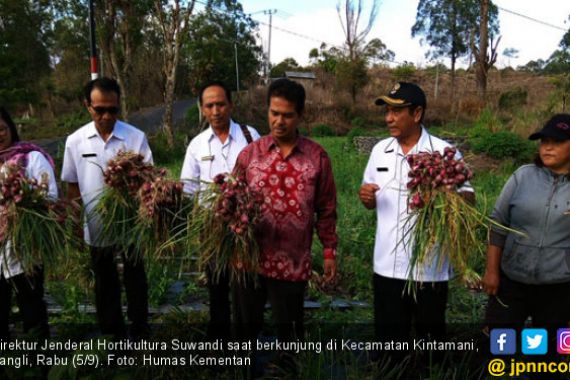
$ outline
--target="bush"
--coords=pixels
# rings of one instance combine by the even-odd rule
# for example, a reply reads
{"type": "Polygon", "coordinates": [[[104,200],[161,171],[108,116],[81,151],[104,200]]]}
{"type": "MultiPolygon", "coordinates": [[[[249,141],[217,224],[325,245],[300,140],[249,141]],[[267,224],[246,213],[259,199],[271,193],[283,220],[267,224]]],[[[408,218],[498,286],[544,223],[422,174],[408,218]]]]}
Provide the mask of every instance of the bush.
{"type": "Polygon", "coordinates": [[[189,107],[186,113],[185,120],[186,118],[186,124],[191,127],[189,128],[194,128],[198,126],[199,124],[199,109],[197,105],[198,104],[193,104],[193,105],[189,107]]]}
{"type": "Polygon", "coordinates": [[[348,141],[351,145],[351,147],[354,143],[354,139],[355,137],[364,136],[372,136],[373,134],[372,132],[368,130],[361,127],[354,127],[349,130],[349,131],[346,135],[348,141]]]}
{"type": "Polygon", "coordinates": [[[320,124],[313,126],[311,129],[311,137],[316,137],[335,136],[335,134],[334,130],[330,126],[324,124],[320,124]]]}
{"type": "Polygon", "coordinates": [[[175,132],[174,137],[174,147],[170,148],[168,145],[165,133],[161,131],[156,134],[149,137],[149,143],[153,156],[154,163],[160,166],[164,166],[176,162],[183,160],[186,152],[185,140],[187,139],[187,135],[181,132],[175,132]]]}
{"type": "Polygon", "coordinates": [[[526,105],[527,101],[528,93],[526,89],[518,87],[511,90],[509,90],[501,94],[499,100],[498,104],[500,109],[503,110],[511,111],[519,107],[526,105]]]}
{"type": "Polygon", "coordinates": [[[480,114],[474,125],[469,132],[469,138],[477,138],[487,134],[490,132],[496,132],[502,129],[503,125],[499,119],[489,108],[485,108],[480,114]]]}
{"type": "Polygon", "coordinates": [[[392,72],[393,77],[397,80],[408,80],[413,77],[416,72],[416,67],[411,63],[405,63],[393,69],[392,72]]]}
{"type": "Polygon", "coordinates": [[[354,127],[359,128],[363,128],[368,124],[366,119],[362,117],[358,116],[351,120],[351,125],[354,127]]]}
{"type": "Polygon", "coordinates": [[[486,132],[481,132],[479,137],[473,139],[472,144],[473,150],[477,153],[484,153],[493,158],[501,159],[512,158],[519,162],[530,162],[532,159],[536,151],[536,147],[534,143],[514,133],[506,131],[501,131],[494,133],[488,131],[486,132]]]}

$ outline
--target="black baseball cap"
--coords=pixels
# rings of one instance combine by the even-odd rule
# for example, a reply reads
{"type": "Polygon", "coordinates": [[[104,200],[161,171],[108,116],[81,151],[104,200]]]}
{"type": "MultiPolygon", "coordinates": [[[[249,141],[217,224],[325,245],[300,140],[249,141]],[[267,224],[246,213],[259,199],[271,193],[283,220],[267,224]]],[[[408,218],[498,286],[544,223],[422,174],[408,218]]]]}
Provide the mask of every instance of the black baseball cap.
{"type": "Polygon", "coordinates": [[[426,107],[426,97],[424,92],[417,84],[406,82],[398,82],[393,87],[388,94],[378,97],[375,101],[375,105],[385,105],[385,104],[396,107],[421,106],[425,109],[426,107]]]}
{"type": "Polygon", "coordinates": [[[551,138],[557,140],[562,141],[570,139],[570,114],[555,114],[551,119],[547,121],[543,128],[539,131],[529,136],[529,140],[535,140],[545,138],[551,138]]]}

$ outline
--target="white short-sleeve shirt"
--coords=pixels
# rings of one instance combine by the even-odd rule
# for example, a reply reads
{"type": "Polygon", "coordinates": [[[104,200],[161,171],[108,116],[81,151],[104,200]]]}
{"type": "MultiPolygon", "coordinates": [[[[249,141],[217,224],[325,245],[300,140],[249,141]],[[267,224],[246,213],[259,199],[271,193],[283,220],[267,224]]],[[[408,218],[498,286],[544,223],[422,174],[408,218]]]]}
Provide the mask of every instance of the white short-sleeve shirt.
{"type": "MultiPolygon", "coordinates": [[[[26,168],[26,176],[29,178],[34,178],[40,182],[45,172],[48,178],[48,196],[53,199],[57,199],[58,195],[58,191],[56,183],[54,171],[50,164],[44,155],[37,151],[28,152],[28,162],[26,168]]],[[[0,254],[0,269],[2,274],[6,279],[23,273],[23,269],[20,262],[11,254],[10,249],[11,245],[9,241],[5,251],[0,254]]]]}
{"type": "Polygon", "coordinates": [[[103,173],[107,166],[108,161],[114,158],[119,151],[132,151],[143,155],[145,162],[152,163],[152,154],[145,134],[138,129],[121,121],[116,121],[113,131],[106,143],[96,129],[94,122],[90,122],[73,133],[66,140],[61,179],[65,182],[78,184],[83,204],[88,216],[85,225],[84,234],[86,243],[92,246],[107,246],[111,244],[102,240],[100,236],[101,229],[100,220],[93,212],[97,197],[105,187],[103,173]]]}
{"type": "MultiPolygon", "coordinates": [[[[211,182],[214,177],[221,173],[231,173],[234,168],[238,155],[248,144],[239,124],[231,120],[230,122],[229,135],[224,143],[218,138],[211,126],[192,139],[187,149],[181,173],[181,179],[184,183],[184,191],[189,194],[192,194],[205,187],[203,183],[200,187],[200,181],[211,182]]],[[[254,128],[247,126],[253,140],[259,139],[260,135],[254,128]]]]}
{"type": "MultiPolygon", "coordinates": [[[[385,277],[406,280],[410,278],[410,245],[405,238],[411,236],[408,232],[410,223],[406,223],[409,217],[408,208],[408,193],[407,184],[410,179],[408,175],[410,168],[400,146],[395,138],[390,137],[381,141],[374,146],[364,173],[363,183],[375,183],[381,188],[376,193],[377,226],[375,239],[374,256],[374,272],[385,277]]],[[[416,281],[426,282],[443,281],[449,280],[452,270],[447,260],[443,261],[442,265],[438,267],[437,259],[430,264],[418,266],[411,277],[416,281]]],[[[452,145],[430,134],[422,127],[421,135],[417,144],[409,151],[408,155],[423,152],[443,151],[447,147],[452,145]]],[[[467,182],[458,190],[474,192],[472,186],[467,182]]],[[[462,158],[461,154],[457,151],[455,159],[462,158]]]]}

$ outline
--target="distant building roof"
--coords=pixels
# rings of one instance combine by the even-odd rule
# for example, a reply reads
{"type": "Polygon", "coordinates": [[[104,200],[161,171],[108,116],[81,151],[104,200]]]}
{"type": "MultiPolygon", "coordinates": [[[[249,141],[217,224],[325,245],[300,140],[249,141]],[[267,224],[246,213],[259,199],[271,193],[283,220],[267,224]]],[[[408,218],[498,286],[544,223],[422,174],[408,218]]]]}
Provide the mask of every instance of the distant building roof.
{"type": "Polygon", "coordinates": [[[312,72],[305,72],[289,71],[285,71],[285,77],[290,78],[295,78],[312,79],[316,79],[316,77],[314,73],[312,72]]]}

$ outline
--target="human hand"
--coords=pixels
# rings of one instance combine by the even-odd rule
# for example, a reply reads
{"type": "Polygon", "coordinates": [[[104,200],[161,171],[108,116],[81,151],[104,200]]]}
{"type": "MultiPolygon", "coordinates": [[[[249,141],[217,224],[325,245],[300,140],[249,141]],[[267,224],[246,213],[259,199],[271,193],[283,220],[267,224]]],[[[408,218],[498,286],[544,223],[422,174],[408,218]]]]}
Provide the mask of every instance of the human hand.
{"type": "Polygon", "coordinates": [[[500,281],[500,277],[498,272],[486,270],[481,283],[484,292],[485,292],[489,295],[497,295],[499,287],[500,281]]]}
{"type": "Polygon", "coordinates": [[[329,283],[333,282],[335,278],[337,273],[336,272],[337,267],[335,259],[324,259],[323,265],[324,275],[324,281],[325,283],[329,283]]]}
{"type": "Polygon", "coordinates": [[[364,206],[368,209],[374,209],[376,206],[376,192],[381,188],[376,184],[371,183],[367,183],[362,185],[359,191],[359,197],[364,206]]]}

